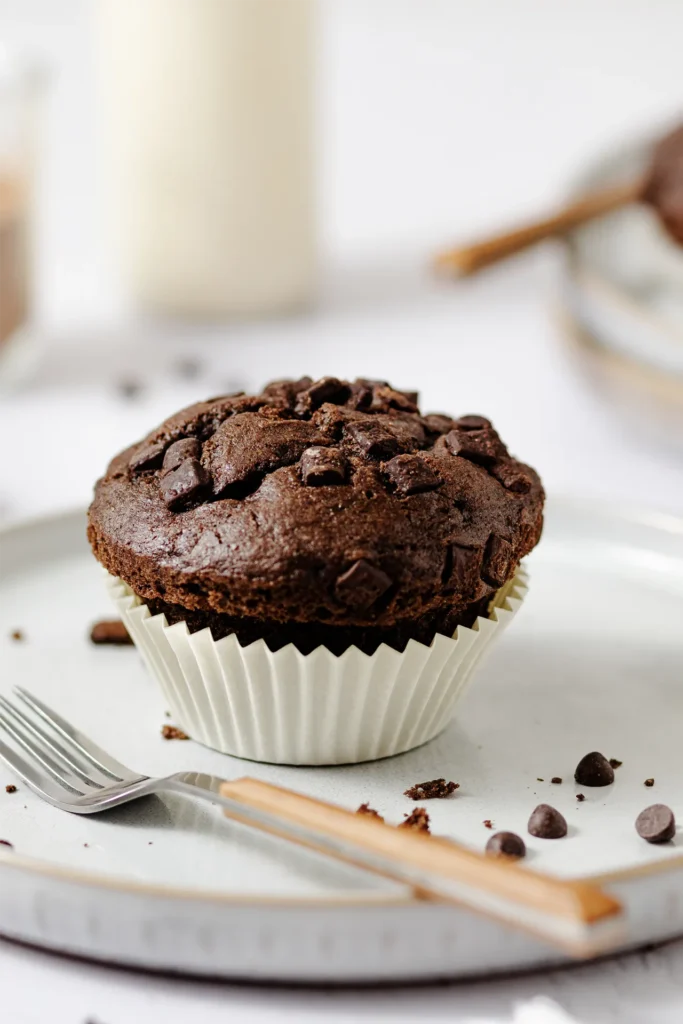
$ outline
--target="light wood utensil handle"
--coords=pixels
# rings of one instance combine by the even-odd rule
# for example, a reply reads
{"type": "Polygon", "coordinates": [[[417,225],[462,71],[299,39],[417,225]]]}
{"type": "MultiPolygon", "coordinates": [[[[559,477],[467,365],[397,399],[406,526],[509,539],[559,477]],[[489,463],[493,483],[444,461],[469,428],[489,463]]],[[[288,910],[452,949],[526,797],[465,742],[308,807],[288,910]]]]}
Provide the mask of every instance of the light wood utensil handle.
{"type": "Polygon", "coordinates": [[[590,194],[576,201],[550,217],[470,245],[442,252],[435,258],[435,267],[438,271],[466,276],[517,253],[550,237],[559,236],[584,223],[630,203],[637,201],[642,191],[642,183],[638,181],[612,187],[602,191],[590,194]]]}
{"type": "Polygon", "coordinates": [[[228,816],[410,885],[422,896],[458,903],[520,928],[527,929],[581,957],[614,947],[621,933],[623,924],[619,903],[594,885],[579,881],[566,881],[539,874],[507,861],[486,857],[451,842],[414,831],[392,827],[370,817],[355,814],[344,809],[259,780],[246,777],[221,783],[220,794],[232,804],[228,816]]]}

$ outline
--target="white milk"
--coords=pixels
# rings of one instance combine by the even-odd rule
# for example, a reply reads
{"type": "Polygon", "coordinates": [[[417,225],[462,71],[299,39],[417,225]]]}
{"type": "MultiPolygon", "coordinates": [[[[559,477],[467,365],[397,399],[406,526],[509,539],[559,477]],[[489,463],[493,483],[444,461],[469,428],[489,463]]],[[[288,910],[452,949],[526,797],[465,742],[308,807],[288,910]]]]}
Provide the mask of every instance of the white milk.
{"type": "Polygon", "coordinates": [[[212,316],[274,312],[303,305],[312,297],[315,259],[315,203],[313,145],[313,96],[314,0],[98,0],[99,53],[105,154],[110,158],[115,199],[111,218],[122,256],[124,274],[137,299],[147,305],[186,315],[212,316]]]}

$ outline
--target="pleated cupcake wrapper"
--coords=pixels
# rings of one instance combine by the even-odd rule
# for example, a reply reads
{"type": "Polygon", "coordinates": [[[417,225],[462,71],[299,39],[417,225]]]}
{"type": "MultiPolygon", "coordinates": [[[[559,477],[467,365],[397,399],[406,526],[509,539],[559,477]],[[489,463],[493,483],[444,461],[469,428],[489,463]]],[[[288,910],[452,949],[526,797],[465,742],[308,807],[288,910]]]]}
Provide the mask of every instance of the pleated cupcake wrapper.
{"type": "Polygon", "coordinates": [[[234,634],[215,642],[208,628],[191,634],[185,622],[169,625],[164,614],[152,616],[149,609],[122,580],[109,576],[106,583],[120,615],[152,675],[159,681],[174,721],[195,740],[222,752],[255,761],[299,765],[343,764],[367,761],[404,752],[428,741],[445,728],[484,654],[512,619],[527,592],[526,573],[520,568],[516,576],[497,592],[489,607],[489,618],[479,617],[472,628],[459,626],[451,639],[437,634],[430,647],[411,639],[402,654],[382,644],[371,657],[353,646],[337,657],[323,646],[304,656],[292,644],[273,653],[262,639],[242,647],[234,634]]]}

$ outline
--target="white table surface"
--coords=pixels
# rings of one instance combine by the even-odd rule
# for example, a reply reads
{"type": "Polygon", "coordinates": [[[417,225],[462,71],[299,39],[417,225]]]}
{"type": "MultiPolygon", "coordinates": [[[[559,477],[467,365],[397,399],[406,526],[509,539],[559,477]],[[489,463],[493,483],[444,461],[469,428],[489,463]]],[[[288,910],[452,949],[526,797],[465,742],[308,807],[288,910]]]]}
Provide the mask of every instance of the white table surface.
{"type": "MultiPolygon", "coordinates": [[[[425,271],[426,257],[439,243],[532,211],[558,198],[575,168],[599,146],[676,113],[683,97],[679,57],[683,7],[664,0],[443,0],[322,0],[321,209],[326,266],[316,310],[288,320],[200,329],[152,322],[131,313],[111,264],[102,226],[87,0],[0,0],[0,41],[31,45],[48,55],[56,70],[49,111],[40,260],[40,363],[24,388],[0,399],[0,521],[84,503],[108,456],[179,406],[198,397],[288,373],[389,376],[400,386],[419,386],[428,408],[491,414],[511,448],[539,468],[549,489],[683,512],[683,460],[625,422],[589,387],[566,350],[552,305],[558,258],[547,248],[455,288],[432,281],[425,271]],[[174,369],[179,358],[190,353],[202,363],[196,381],[183,380],[174,369]],[[115,384],[133,378],[144,388],[135,400],[123,401],[115,384]]],[[[614,961],[522,979],[394,992],[353,993],[264,990],[154,978],[67,961],[0,942],[0,1000],[9,1024],[117,1024],[188,1021],[431,1020],[494,1022],[674,1022],[683,1018],[683,943],[614,961]]]]}

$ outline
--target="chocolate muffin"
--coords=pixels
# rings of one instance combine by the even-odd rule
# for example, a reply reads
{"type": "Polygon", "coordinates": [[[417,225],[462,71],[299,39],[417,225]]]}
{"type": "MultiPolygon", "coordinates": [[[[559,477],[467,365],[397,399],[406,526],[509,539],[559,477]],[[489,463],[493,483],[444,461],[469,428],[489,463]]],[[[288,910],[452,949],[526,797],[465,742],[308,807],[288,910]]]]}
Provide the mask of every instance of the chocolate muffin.
{"type": "Polygon", "coordinates": [[[351,383],[331,377],[271,382],[259,395],[236,394],[207,400],[171,417],[144,439],[117,455],[96,487],[87,533],[96,557],[109,572],[123,580],[154,614],[163,612],[169,622],[185,621],[191,632],[210,627],[214,641],[234,633],[242,646],[263,638],[272,652],[292,642],[305,655],[321,645],[339,655],[352,645],[371,655],[382,642],[401,652],[411,638],[429,646],[437,633],[451,637],[458,625],[471,626],[538,541],[542,530],[543,490],[536,471],[512,458],[490,422],[479,415],[420,414],[415,393],[397,390],[385,382],[359,379],[351,383]]]}

